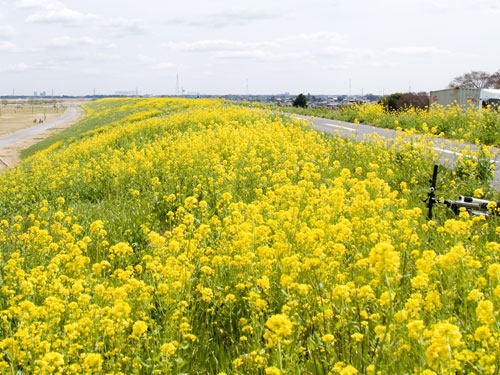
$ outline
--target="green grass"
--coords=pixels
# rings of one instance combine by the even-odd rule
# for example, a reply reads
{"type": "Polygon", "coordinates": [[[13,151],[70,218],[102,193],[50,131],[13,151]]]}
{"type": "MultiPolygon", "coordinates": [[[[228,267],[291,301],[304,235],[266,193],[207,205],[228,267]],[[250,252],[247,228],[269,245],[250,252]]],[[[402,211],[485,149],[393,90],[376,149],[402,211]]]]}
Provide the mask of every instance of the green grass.
{"type": "Polygon", "coordinates": [[[103,123],[111,123],[115,121],[118,121],[130,113],[117,111],[123,104],[123,102],[110,102],[105,105],[102,103],[94,103],[85,104],[83,107],[87,113],[86,117],[74,125],[39,142],[21,151],[20,154],[21,158],[24,159],[34,154],[51,146],[57,142],[65,143],[69,142],[70,143],[75,140],[82,139],[84,134],[99,127],[103,126],[103,123]],[[97,117],[89,116],[89,112],[100,111],[105,108],[108,110],[106,115],[97,117]]]}

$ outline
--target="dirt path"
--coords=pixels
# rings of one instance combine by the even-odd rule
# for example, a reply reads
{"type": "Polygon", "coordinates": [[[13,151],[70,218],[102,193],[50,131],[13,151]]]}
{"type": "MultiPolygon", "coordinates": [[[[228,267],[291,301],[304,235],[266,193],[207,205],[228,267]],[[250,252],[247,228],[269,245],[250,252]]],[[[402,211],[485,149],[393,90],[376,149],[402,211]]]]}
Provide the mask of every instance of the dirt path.
{"type": "MultiPolygon", "coordinates": [[[[48,128],[30,135],[28,131],[23,138],[0,148],[0,170],[15,166],[21,162],[20,155],[19,156],[20,151],[29,147],[32,145],[37,143],[46,138],[71,126],[85,117],[85,111],[80,106],[74,107],[76,114],[62,123],[55,118],[53,127],[48,128]]],[[[46,124],[50,126],[50,123],[46,124]]]]}

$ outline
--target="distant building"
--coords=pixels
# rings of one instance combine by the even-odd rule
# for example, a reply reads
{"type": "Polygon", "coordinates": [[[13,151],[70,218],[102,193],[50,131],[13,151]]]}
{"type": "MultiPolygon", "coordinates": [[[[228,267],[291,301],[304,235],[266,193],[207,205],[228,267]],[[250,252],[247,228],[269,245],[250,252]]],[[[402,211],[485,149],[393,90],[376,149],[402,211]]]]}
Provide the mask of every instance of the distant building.
{"type": "Polygon", "coordinates": [[[137,92],[135,91],[115,91],[115,95],[118,96],[132,97],[137,96],[137,92]]]}

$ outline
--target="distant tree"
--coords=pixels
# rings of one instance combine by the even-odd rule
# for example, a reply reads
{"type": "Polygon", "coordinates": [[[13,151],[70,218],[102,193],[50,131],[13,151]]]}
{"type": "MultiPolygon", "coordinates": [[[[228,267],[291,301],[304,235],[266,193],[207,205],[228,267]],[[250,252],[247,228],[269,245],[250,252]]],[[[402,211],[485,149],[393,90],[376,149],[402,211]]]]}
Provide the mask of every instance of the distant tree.
{"type": "Polygon", "coordinates": [[[370,93],[370,94],[365,95],[365,98],[370,101],[372,102],[380,99],[380,96],[376,95],[370,93]]]}
{"type": "Polygon", "coordinates": [[[419,93],[397,93],[385,96],[378,102],[385,107],[387,111],[394,111],[405,108],[416,108],[425,109],[429,104],[429,99],[428,95],[424,91],[419,93]]]}
{"type": "Polygon", "coordinates": [[[482,71],[471,71],[470,73],[466,73],[453,79],[448,86],[450,88],[476,88],[480,89],[487,88],[491,88],[492,84],[492,75],[486,72],[482,71]]]}
{"type": "Polygon", "coordinates": [[[489,84],[489,85],[491,88],[500,89],[500,70],[498,70],[498,71],[490,75],[489,84]]]}
{"type": "Polygon", "coordinates": [[[6,106],[8,105],[8,100],[7,99],[3,99],[2,102],[3,105],[6,106]]]}
{"type": "Polygon", "coordinates": [[[294,107],[301,107],[306,108],[307,106],[307,99],[305,95],[301,93],[294,99],[293,104],[294,107]]]}
{"type": "Polygon", "coordinates": [[[424,92],[417,93],[406,93],[402,95],[398,102],[398,107],[400,108],[404,107],[408,107],[424,109],[429,106],[429,96],[424,92]]]}
{"type": "Polygon", "coordinates": [[[395,111],[399,108],[398,105],[398,101],[401,97],[404,94],[400,93],[396,93],[388,95],[387,95],[382,98],[379,100],[379,104],[383,105],[387,111],[395,111]]]}

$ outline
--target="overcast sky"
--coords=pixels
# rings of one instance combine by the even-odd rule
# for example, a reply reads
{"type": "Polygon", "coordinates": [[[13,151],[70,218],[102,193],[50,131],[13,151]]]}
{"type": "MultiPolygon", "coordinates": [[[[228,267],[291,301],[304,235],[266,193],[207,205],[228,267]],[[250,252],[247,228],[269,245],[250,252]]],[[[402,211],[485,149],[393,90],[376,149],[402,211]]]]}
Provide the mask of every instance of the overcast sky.
{"type": "Polygon", "coordinates": [[[500,51],[498,40],[500,33],[500,0],[354,0],[274,0],[235,1],[221,0],[199,1],[144,0],[140,1],[106,0],[0,0],[0,94],[32,95],[34,91],[70,95],[101,94],[138,90],[140,94],[175,94],[177,74],[180,88],[203,94],[246,94],[247,90],[251,94],[305,93],[320,94],[366,93],[385,94],[400,91],[426,91],[444,88],[456,76],[472,70],[497,71],[500,67],[500,51]]]}

